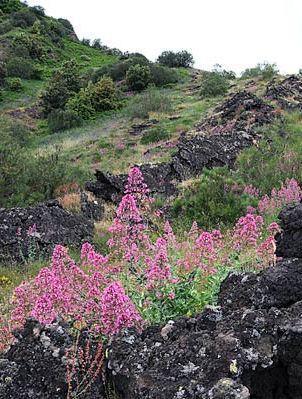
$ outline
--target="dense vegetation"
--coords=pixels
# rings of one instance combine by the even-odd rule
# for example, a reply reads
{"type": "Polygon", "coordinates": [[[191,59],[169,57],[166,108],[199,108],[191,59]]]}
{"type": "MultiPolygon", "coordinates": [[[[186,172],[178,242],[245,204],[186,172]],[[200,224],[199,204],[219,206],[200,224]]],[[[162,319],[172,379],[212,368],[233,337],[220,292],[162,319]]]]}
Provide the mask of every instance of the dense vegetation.
{"type": "Polygon", "coordinates": [[[244,71],[238,80],[234,73],[216,65],[212,71],[193,71],[193,56],[186,51],[164,51],[155,63],[138,53],[126,53],[106,47],[99,39],[79,41],[69,21],[47,17],[41,7],[29,7],[17,0],[3,0],[0,6],[0,39],[4,45],[4,56],[0,66],[0,133],[0,207],[25,206],[56,197],[65,208],[80,213],[80,191],[95,169],[117,173],[128,173],[127,185],[118,205],[106,204],[103,220],[95,225],[94,243],[85,243],[80,251],[56,246],[51,260],[44,258],[37,250],[35,225],[27,233],[33,249],[22,265],[0,266],[0,350],[5,349],[12,339],[11,329],[23,326],[27,317],[34,317],[43,323],[50,323],[59,315],[76,327],[87,327],[92,335],[105,340],[124,327],[135,326],[140,329],[148,324],[163,322],[179,316],[197,314],[207,303],[214,303],[221,282],[231,269],[257,271],[276,263],[274,235],[279,231],[277,215],[285,205],[298,203],[302,198],[300,184],[302,180],[302,113],[278,110],[281,116],[275,122],[257,130],[262,137],[256,145],[242,151],[232,170],[222,166],[202,171],[201,175],[181,183],[177,195],[170,198],[152,197],[140,170],[133,164],[154,163],[170,160],[180,136],[186,132],[194,134],[194,125],[212,111],[228,93],[241,91],[252,85],[255,93],[262,95],[268,80],[273,77],[280,79],[276,66],[265,63],[244,71]]]}

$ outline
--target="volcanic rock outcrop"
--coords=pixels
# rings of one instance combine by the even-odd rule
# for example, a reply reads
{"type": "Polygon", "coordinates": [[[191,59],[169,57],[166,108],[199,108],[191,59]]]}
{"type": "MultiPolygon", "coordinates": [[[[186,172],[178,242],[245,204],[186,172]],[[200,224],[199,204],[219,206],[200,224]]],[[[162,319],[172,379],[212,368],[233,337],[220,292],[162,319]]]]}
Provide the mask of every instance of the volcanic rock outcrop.
{"type": "MultiPolygon", "coordinates": [[[[100,376],[92,381],[89,386],[87,382],[82,387],[80,396],[76,396],[77,388],[73,383],[67,384],[67,361],[72,365],[74,360],[68,353],[73,346],[73,341],[68,326],[61,322],[55,322],[48,326],[44,326],[33,320],[28,320],[22,330],[15,332],[16,341],[10,348],[4,356],[0,357],[0,399],[62,399],[79,397],[83,399],[103,399],[103,387],[100,376]]],[[[86,340],[83,335],[79,341],[79,347],[85,346],[86,340]]],[[[88,376],[79,374],[79,381],[82,382],[88,376]]]]}
{"type": "Polygon", "coordinates": [[[277,235],[276,239],[277,243],[277,250],[276,252],[277,256],[286,257],[291,257],[302,258],[302,204],[297,205],[291,205],[282,210],[279,216],[280,220],[280,225],[282,229],[281,233],[277,235]]]}
{"type": "Polygon", "coordinates": [[[49,254],[53,249],[56,244],[75,246],[79,246],[85,241],[91,240],[93,233],[93,223],[84,217],[73,214],[64,209],[56,200],[43,203],[33,207],[23,208],[0,209],[0,262],[12,261],[21,262],[28,257],[30,252],[34,251],[39,255],[49,254]]]}
{"type": "MultiPolygon", "coordinates": [[[[85,394],[84,399],[103,399],[105,390],[104,383],[111,386],[119,399],[302,399],[302,258],[289,258],[259,273],[231,273],[221,285],[217,306],[207,306],[201,314],[190,318],[184,317],[166,324],[148,327],[141,333],[133,329],[124,330],[110,342],[106,350],[107,357],[103,372],[106,380],[96,379],[85,394]]],[[[44,327],[30,319],[22,331],[16,331],[17,342],[0,357],[0,399],[15,399],[40,398],[65,399],[67,390],[65,352],[72,342],[67,327],[60,322],[44,327]]],[[[280,214],[285,232],[279,237],[278,252],[283,238],[287,240],[286,231],[295,221],[289,217],[284,218],[284,213],[296,219],[295,230],[302,230],[301,205],[288,208],[280,214]]],[[[296,240],[287,241],[287,251],[302,243],[300,235],[296,240]]]]}
{"type": "MultiPolygon", "coordinates": [[[[188,136],[182,135],[177,146],[177,151],[171,162],[153,165],[147,164],[141,166],[141,170],[152,193],[156,193],[168,196],[176,192],[176,183],[200,174],[203,169],[218,166],[232,166],[239,152],[245,148],[252,145],[260,138],[255,129],[274,120],[275,116],[274,108],[253,94],[244,91],[234,94],[220,106],[215,109],[213,115],[197,125],[194,135],[188,136]]],[[[126,179],[126,175],[119,175],[115,176],[96,170],[96,180],[86,183],[86,189],[96,196],[108,201],[116,201],[123,192],[126,179]]]]}
{"type": "Polygon", "coordinates": [[[268,86],[266,93],[266,97],[271,100],[275,100],[279,106],[283,109],[290,110],[295,110],[302,111],[302,77],[298,75],[291,75],[280,83],[273,83],[268,86]]]}
{"type": "Polygon", "coordinates": [[[227,399],[302,399],[302,393],[302,264],[300,260],[286,260],[274,268],[270,268],[257,275],[251,273],[239,274],[231,274],[222,285],[219,301],[220,306],[206,308],[203,313],[195,318],[182,318],[165,326],[148,327],[141,335],[134,331],[126,331],[116,338],[110,347],[108,366],[117,391],[123,399],[227,399]]]}

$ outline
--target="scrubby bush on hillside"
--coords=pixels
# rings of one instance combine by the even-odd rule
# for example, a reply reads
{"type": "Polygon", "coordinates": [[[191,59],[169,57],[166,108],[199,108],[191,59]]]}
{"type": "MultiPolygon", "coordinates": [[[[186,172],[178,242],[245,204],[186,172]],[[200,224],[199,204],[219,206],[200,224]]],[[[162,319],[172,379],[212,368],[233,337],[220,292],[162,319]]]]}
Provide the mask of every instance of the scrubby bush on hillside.
{"type": "Polygon", "coordinates": [[[16,12],[25,6],[22,4],[21,4],[20,0],[1,0],[0,5],[0,10],[1,10],[6,13],[16,12]]]}
{"type": "Polygon", "coordinates": [[[92,86],[92,102],[93,106],[97,112],[111,110],[116,109],[118,105],[118,100],[115,86],[111,78],[103,77],[100,81],[93,85],[92,86]]]}
{"type": "Polygon", "coordinates": [[[155,112],[164,113],[172,111],[172,104],[171,97],[167,94],[158,90],[153,88],[149,88],[148,90],[143,93],[132,98],[127,107],[126,112],[131,118],[147,118],[150,112],[155,112]]]}
{"type": "Polygon", "coordinates": [[[82,122],[82,120],[74,111],[66,110],[61,110],[57,109],[59,110],[53,110],[48,116],[48,120],[47,118],[49,128],[52,133],[64,130],[70,129],[76,127],[81,126],[82,122]]]}
{"type": "Polygon", "coordinates": [[[9,60],[6,66],[7,70],[7,75],[10,77],[17,77],[25,79],[37,79],[37,80],[41,79],[42,70],[38,66],[34,65],[31,61],[23,58],[17,57],[16,57],[9,59],[9,60]]]}
{"type": "Polygon", "coordinates": [[[11,22],[14,27],[18,27],[25,28],[30,27],[33,25],[37,18],[35,14],[28,8],[23,9],[16,12],[12,13],[10,18],[11,22]]]}
{"type": "Polygon", "coordinates": [[[279,71],[276,64],[271,64],[264,62],[265,63],[260,63],[255,67],[246,69],[246,70],[242,72],[241,77],[242,78],[244,79],[249,78],[261,77],[264,79],[268,80],[270,79],[277,74],[278,74],[279,71]]]}
{"type": "Polygon", "coordinates": [[[170,134],[164,129],[161,127],[154,127],[146,132],[141,139],[141,143],[144,144],[149,144],[165,140],[167,140],[170,138],[170,134]]]}
{"type": "Polygon", "coordinates": [[[3,86],[5,82],[5,79],[7,75],[7,68],[5,64],[1,62],[0,63],[0,86],[3,86]]]}
{"type": "Polygon", "coordinates": [[[126,74],[126,82],[129,89],[136,91],[141,91],[145,89],[147,87],[151,80],[151,76],[150,67],[137,64],[132,66],[128,69],[128,70],[126,74]]]}
{"type": "Polygon", "coordinates": [[[125,79],[127,72],[131,66],[136,65],[149,65],[150,63],[146,57],[139,55],[134,55],[136,56],[129,57],[112,65],[106,65],[98,69],[93,73],[92,80],[94,82],[98,81],[100,78],[106,75],[110,77],[115,81],[119,81],[125,79]]]}
{"type": "Polygon", "coordinates": [[[0,33],[1,35],[6,33],[13,29],[13,27],[10,21],[8,20],[6,20],[0,23],[0,33]]]}
{"type": "Polygon", "coordinates": [[[7,86],[9,90],[16,92],[19,92],[23,90],[23,87],[22,82],[20,78],[7,78],[6,81],[7,86]]]}
{"type": "Polygon", "coordinates": [[[157,86],[164,86],[170,84],[177,83],[178,81],[178,75],[176,71],[170,68],[160,65],[155,64],[151,64],[150,66],[151,76],[151,82],[157,86]]]}
{"type": "Polygon", "coordinates": [[[236,192],[232,187],[238,186],[238,182],[232,178],[227,168],[216,168],[209,171],[204,171],[201,177],[188,187],[184,189],[183,195],[176,199],[173,205],[173,215],[177,218],[181,217],[183,223],[187,224],[188,227],[195,219],[202,228],[212,228],[215,226],[229,226],[233,224],[235,220],[244,214],[248,205],[254,205],[255,201],[248,195],[236,192]]]}
{"type": "Polygon", "coordinates": [[[201,85],[200,94],[202,98],[211,97],[213,97],[226,94],[227,91],[229,87],[229,83],[227,79],[219,73],[212,71],[210,72],[206,72],[204,73],[202,78],[201,85]]]}
{"type": "Polygon", "coordinates": [[[67,104],[67,109],[74,112],[83,119],[89,119],[94,116],[98,112],[106,111],[116,109],[118,105],[118,100],[115,87],[113,82],[111,78],[105,77],[98,82],[94,84],[90,82],[87,87],[81,89],[79,93],[70,99],[67,104]]]}
{"type": "Polygon", "coordinates": [[[13,47],[14,55],[27,56],[27,55],[31,58],[35,60],[39,60],[43,57],[44,51],[44,49],[39,39],[33,34],[26,33],[22,33],[15,37],[14,38],[12,42],[13,47]]]}
{"type": "Polygon", "coordinates": [[[165,51],[158,57],[157,62],[163,65],[170,67],[181,67],[188,68],[193,66],[194,60],[192,54],[185,50],[177,52],[169,51],[165,51]]]}
{"type": "Polygon", "coordinates": [[[236,79],[236,75],[234,71],[224,69],[220,64],[215,64],[213,70],[211,71],[215,72],[225,78],[229,80],[233,80],[236,79]]]}
{"type": "Polygon", "coordinates": [[[75,61],[71,60],[72,61],[65,62],[62,67],[55,71],[52,77],[49,81],[44,91],[41,96],[42,105],[44,113],[47,116],[52,110],[57,109],[64,109],[67,102],[74,94],[79,92],[80,88],[80,82],[79,67],[75,61]]]}

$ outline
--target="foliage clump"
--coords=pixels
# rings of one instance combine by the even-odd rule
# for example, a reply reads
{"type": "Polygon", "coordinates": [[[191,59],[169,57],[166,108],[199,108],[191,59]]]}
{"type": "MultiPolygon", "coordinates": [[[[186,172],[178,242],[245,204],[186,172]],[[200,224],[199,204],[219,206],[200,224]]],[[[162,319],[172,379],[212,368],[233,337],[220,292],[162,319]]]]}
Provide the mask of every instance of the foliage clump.
{"type": "Polygon", "coordinates": [[[185,50],[177,52],[169,51],[165,51],[161,53],[157,60],[158,63],[164,65],[168,67],[173,67],[180,68],[178,67],[188,68],[193,66],[194,62],[194,60],[192,54],[185,50]]]}
{"type": "Polygon", "coordinates": [[[134,97],[128,103],[126,111],[128,115],[132,118],[147,118],[151,112],[166,113],[171,112],[172,108],[172,101],[170,95],[164,91],[159,91],[152,87],[141,94],[134,97]]]}
{"type": "Polygon", "coordinates": [[[270,80],[271,79],[276,75],[277,75],[279,71],[276,64],[272,64],[265,62],[264,63],[260,63],[256,65],[258,66],[252,68],[248,68],[242,72],[241,77],[243,79],[261,77],[266,80],[270,80]]]}
{"type": "Polygon", "coordinates": [[[128,70],[126,74],[126,82],[129,89],[136,91],[141,91],[145,89],[147,87],[151,80],[151,72],[149,67],[137,64],[132,66],[131,66],[128,70]]]}
{"type": "Polygon", "coordinates": [[[222,74],[215,71],[212,71],[208,72],[204,72],[202,79],[201,84],[200,94],[202,98],[213,97],[224,95],[227,93],[229,86],[229,82],[227,78],[222,74]]]}

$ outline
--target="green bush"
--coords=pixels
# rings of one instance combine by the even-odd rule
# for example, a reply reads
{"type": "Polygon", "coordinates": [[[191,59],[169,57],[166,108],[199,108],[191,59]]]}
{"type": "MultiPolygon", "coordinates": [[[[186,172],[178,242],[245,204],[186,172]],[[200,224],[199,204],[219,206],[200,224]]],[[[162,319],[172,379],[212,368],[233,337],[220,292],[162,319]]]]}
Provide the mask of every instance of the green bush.
{"type": "Polygon", "coordinates": [[[83,121],[82,120],[75,112],[67,110],[53,110],[48,116],[48,120],[47,118],[49,128],[52,133],[69,129],[76,127],[81,126],[81,125],[83,121]]]}
{"type": "Polygon", "coordinates": [[[146,132],[141,139],[141,143],[145,145],[157,142],[164,140],[168,140],[170,138],[170,134],[162,128],[158,127],[156,127],[146,132]]]}
{"type": "Polygon", "coordinates": [[[194,60],[192,54],[185,50],[177,52],[169,51],[165,51],[158,57],[157,62],[168,67],[182,67],[187,68],[191,67],[194,63],[194,60]]]}
{"type": "Polygon", "coordinates": [[[14,27],[19,27],[24,28],[31,27],[37,19],[36,15],[27,8],[18,11],[11,14],[11,19],[10,17],[11,22],[14,27]]]}
{"type": "Polygon", "coordinates": [[[195,221],[204,229],[208,229],[220,227],[227,227],[232,226],[237,219],[245,213],[248,205],[255,205],[255,200],[246,195],[240,195],[230,189],[235,184],[237,186],[238,182],[234,180],[226,167],[222,168],[215,168],[211,170],[205,170],[201,176],[195,182],[185,189],[181,196],[175,200],[172,209],[172,214],[176,219],[181,218],[182,224],[188,227],[195,221]]]}
{"type": "Polygon", "coordinates": [[[73,60],[64,63],[61,68],[60,68],[53,73],[53,75],[47,84],[45,89],[41,96],[42,107],[45,115],[47,116],[52,110],[57,109],[64,109],[65,106],[69,99],[79,92],[80,88],[80,81],[79,68],[77,63],[73,60]]]}
{"type": "Polygon", "coordinates": [[[5,78],[7,77],[7,68],[5,64],[1,62],[0,63],[0,86],[3,86],[5,82],[5,78]]]}
{"type": "Polygon", "coordinates": [[[98,82],[94,84],[90,82],[86,88],[82,88],[79,93],[70,99],[67,104],[67,109],[68,109],[74,112],[83,119],[89,119],[95,116],[95,113],[115,109],[118,107],[118,100],[115,86],[111,78],[105,77],[98,82]]]}
{"type": "Polygon", "coordinates": [[[0,33],[1,35],[6,33],[12,30],[13,28],[13,27],[10,21],[8,20],[6,20],[0,23],[0,33]]]}
{"type": "Polygon", "coordinates": [[[20,10],[20,9],[25,6],[21,4],[20,0],[1,0],[0,5],[0,10],[4,12],[5,13],[11,13],[20,10]]]}
{"type": "Polygon", "coordinates": [[[151,75],[150,68],[147,66],[137,64],[132,66],[128,69],[128,70],[126,74],[126,82],[129,89],[136,91],[141,91],[145,89],[147,87],[151,80],[151,75]]]}
{"type": "Polygon", "coordinates": [[[125,79],[126,74],[130,67],[136,65],[140,65],[145,66],[150,64],[147,58],[141,55],[135,55],[124,60],[116,63],[112,65],[106,65],[94,71],[92,78],[92,82],[97,82],[100,78],[106,75],[110,77],[115,81],[119,81],[125,79]]]}
{"type": "Polygon", "coordinates": [[[170,68],[164,66],[153,64],[151,66],[150,64],[151,78],[151,82],[157,86],[164,86],[169,84],[173,84],[178,82],[178,75],[176,71],[170,68]]]}
{"type": "Polygon", "coordinates": [[[115,86],[111,78],[107,77],[103,77],[100,81],[95,84],[91,86],[92,96],[92,103],[94,108],[97,112],[111,110],[118,108],[119,102],[118,100],[115,86]]]}
{"type": "Polygon", "coordinates": [[[94,117],[96,113],[96,111],[93,105],[92,100],[91,84],[86,87],[87,88],[82,88],[78,93],[69,99],[66,105],[67,110],[72,112],[76,114],[79,117],[85,120],[86,120],[90,119],[94,117]]]}
{"type": "Polygon", "coordinates": [[[242,72],[241,77],[243,79],[250,78],[261,77],[266,80],[269,80],[279,72],[277,67],[276,64],[271,64],[264,62],[265,63],[260,63],[255,67],[246,69],[246,70],[242,72]]]}
{"type": "Polygon", "coordinates": [[[24,56],[28,55],[31,58],[35,60],[41,60],[44,54],[44,49],[39,38],[35,36],[37,35],[26,33],[21,33],[13,39],[12,46],[13,44],[13,48],[15,55],[19,55],[24,56]]]}
{"type": "Polygon", "coordinates": [[[211,72],[205,72],[202,79],[201,83],[201,87],[200,94],[202,98],[213,97],[226,94],[228,90],[229,86],[229,84],[228,79],[227,79],[219,73],[213,71],[211,72]]]}
{"type": "Polygon", "coordinates": [[[22,82],[20,78],[7,78],[6,81],[7,85],[9,90],[16,92],[19,92],[23,90],[23,87],[22,82]]]}
{"type": "Polygon", "coordinates": [[[128,104],[125,112],[132,118],[148,118],[150,112],[155,112],[164,113],[171,112],[172,108],[172,103],[171,98],[169,95],[154,88],[150,88],[140,95],[135,96],[130,100],[128,104]]]}
{"type": "Polygon", "coordinates": [[[23,58],[15,57],[16,58],[11,58],[8,62],[6,66],[7,74],[10,77],[17,77],[25,79],[37,79],[37,80],[41,79],[42,73],[42,69],[38,66],[34,65],[31,61],[28,60],[23,58]]]}

